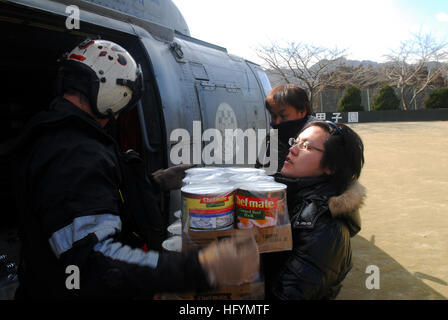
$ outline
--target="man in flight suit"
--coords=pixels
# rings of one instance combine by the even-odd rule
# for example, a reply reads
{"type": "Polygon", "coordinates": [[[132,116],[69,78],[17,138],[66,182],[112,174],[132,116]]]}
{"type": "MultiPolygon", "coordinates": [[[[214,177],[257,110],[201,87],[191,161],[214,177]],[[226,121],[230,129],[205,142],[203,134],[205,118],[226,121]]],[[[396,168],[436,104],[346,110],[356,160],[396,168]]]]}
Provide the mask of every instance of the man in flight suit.
{"type": "Polygon", "coordinates": [[[14,154],[16,200],[19,211],[22,248],[19,276],[20,284],[16,298],[130,298],[151,295],[158,292],[173,292],[206,290],[230,280],[243,278],[258,269],[259,256],[253,237],[241,239],[234,238],[199,250],[183,253],[146,252],[123,241],[124,215],[121,187],[123,179],[119,149],[116,142],[103,128],[121,112],[130,108],[138,101],[142,87],[140,71],[131,55],[119,45],[106,40],[86,40],[74,49],[66,56],[58,73],[58,95],[48,110],[38,113],[30,122],[15,147],[14,154]],[[68,266],[77,266],[80,272],[79,290],[68,290],[66,283],[68,266]],[[242,259],[252,262],[243,268],[238,268],[242,259]]]}

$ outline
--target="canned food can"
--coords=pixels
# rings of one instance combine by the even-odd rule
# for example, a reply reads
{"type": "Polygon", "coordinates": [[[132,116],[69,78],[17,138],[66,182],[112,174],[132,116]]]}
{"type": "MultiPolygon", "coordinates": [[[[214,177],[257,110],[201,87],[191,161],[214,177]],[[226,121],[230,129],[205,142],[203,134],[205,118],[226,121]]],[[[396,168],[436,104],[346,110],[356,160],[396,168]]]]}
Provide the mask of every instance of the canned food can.
{"type": "Polygon", "coordinates": [[[195,231],[207,231],[232,229],[234,221],[234,187],[229,185],[219,185],[215,184],[203,185],[198,185],[192,184],[184,186],[181,190],[182,206],[182,225],[184,229],[195,231]]]}
{"type": "Polygon", "coordinates": [[[176,219],[181,219],[182,214],[181,211],[182,210],[178,210],[174,212],[173,215],[176,219]]]}
{"type": "Polygon", "coordinates": [[[178,235],[177,235],[169,238],[162,242],[162,248],[167,251],[172,252],[181,252],[182,248],[182,237],[178,235]]]}
{"type": "Polygon", "coordinates": [[[240,175],[241,174],[260,175],[266,175],[266,174],[265,170],[251,167],[228,167],[224,169],[228,173],[240,175]]]}
{"type": "Polygon", "coordinates": [[[287,212],[286,201],[286,185],[275,182],[262,182],[260,183],[252,183],[239,186],[235,193],[235,211],[237,219],[236,227],[239,229],[262,228],[278,225],[279,224],[279,216],[283,215],[287,212]]]}
{"type": "Polygon", "coordinates": [[[167,230],[170,236],[181,235],[182,230],[181,221],[182,220],[178,219],[170,225],[168,226],[167,230]]]}

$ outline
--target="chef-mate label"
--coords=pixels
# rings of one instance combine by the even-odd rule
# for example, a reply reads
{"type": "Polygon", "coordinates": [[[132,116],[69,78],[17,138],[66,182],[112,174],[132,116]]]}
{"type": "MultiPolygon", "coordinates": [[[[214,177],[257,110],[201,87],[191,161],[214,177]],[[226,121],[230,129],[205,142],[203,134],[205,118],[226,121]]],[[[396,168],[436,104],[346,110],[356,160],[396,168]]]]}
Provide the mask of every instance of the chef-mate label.
{"type": "Polygon", "coordinates": [[[241,190],[240,193],[235,195],[235,204],[237,208],[238,212],[238,216],[249,219],[264,220],[267,212],[277,209],[277,202],[278,198],[260,198],[251,196],[251,194],[246,194],[241,190]]]}
{"type": "Polygon", "coordinates": [[[245,185],[240,185],[235,194],[235,201],[236,227],[240,229],[259,228],[264,228],[277,225],[279,221],[279,216],[283,216],[285,212],[286,186],[275,182],[253,182],[245,185]]]}

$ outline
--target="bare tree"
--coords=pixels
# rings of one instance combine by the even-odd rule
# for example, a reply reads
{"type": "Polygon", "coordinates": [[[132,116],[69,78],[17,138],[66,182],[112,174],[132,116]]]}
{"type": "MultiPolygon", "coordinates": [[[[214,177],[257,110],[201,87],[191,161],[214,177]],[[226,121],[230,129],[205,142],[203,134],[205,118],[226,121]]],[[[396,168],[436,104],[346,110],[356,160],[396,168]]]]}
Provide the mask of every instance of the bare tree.
{"type": "Polygon", "coordinates": [[[447,61],[448,55],[448,43],[438,41],[430,35],[415,34],[412,38],[401,43],[400,47],[396,50],[392,50],[386,57],[387,61],[386,74],[392,83],[400,90],[403,109],[408,111],[409,107],[426,88],[432,87],[441,74],[446,68],[445,62],[447,61]],[[405,97],[410,94],[410,101],[405,97]]]}
{"type": "Polygon", "coordinates": [[[287,42],[284,46],[274,43],[267,46],[262,46],[256,50],[257,55],[265,61],[267,69],[271,69],[284,83],[294,83],[306,89],[309,95],[310,103],[312,106],[314,98],[330,81],[329,77],[323,75],[328,75],[337,65],[345,55],[346,50],[332,49],[316,46],[304,43],[287,42]]]}
{"type": "Polygon", "coordinates": [[[349,66],[343,64],[340,65],[333,71],[327,75],[324,76],[328,78],[326,82],[327,89],[328,87],[337,88],[347,88],[351,86],[355,86],[361,88],[380,87],[388,83],[388,79],[384,76],[384,70],[380,67],[374,67],[369,65],[365,65],[361,64],[355,67],[349,66]]]}

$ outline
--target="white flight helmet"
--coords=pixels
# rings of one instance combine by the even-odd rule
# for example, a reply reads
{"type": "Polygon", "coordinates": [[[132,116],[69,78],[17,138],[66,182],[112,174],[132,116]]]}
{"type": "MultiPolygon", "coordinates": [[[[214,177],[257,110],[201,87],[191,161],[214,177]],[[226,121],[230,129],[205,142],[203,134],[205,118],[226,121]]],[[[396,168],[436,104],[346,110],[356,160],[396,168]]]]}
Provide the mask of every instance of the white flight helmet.
{"type": "Polygon", "coordinates": [[[62,66],[59,71],[59,76],[58,93],[62,95],[64,90],[71,88],[79,91],[86,95],[89,99],[91,109],[99,118],[106,118],[112,114],[116,114],[126,108],[133,106],[137,102],[141,95],[142,87],[142,77],[141,70],[131,55],[123,48],[117,44],[110,41],[102,40],[93,40],[87,39],[67,54],[62,62],[62,66]]]}

